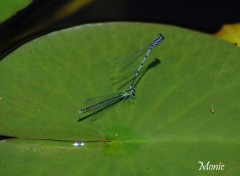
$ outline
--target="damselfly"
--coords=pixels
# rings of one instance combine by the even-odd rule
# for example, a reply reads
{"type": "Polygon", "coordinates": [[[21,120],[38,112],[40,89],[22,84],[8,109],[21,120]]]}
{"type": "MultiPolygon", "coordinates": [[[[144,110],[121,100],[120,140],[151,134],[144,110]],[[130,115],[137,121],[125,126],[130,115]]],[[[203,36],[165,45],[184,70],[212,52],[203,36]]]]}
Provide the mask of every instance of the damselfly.
{"type": "MultiPolygon", "coordinates": [[[[132,71],[133,76],[131,76],[131,83],[129,86],[130,90],[134,88],[135,84],[135,82],[140,73],[143,68],[143,66],[151,51],[157,46],[164,40],[164,36],[161,34],[159,34],[157,38],[156,38],[150,43],[133,52],[130,53],[114,59],[114,66],[118,71],[118,75],[114,77],[113,77],[112,81],[113,80],[116,82],[118,82],[120,77],[126,77],[127,72],[125,71],[129,68],[133,68],[133,64],[134,62],[135,64],[138,59],[139,61],[140,56],[144,54],[145,52],[145,56],[138,67],[137,71],[133,72],[132,71]]],[[[134,64],[134,68],[136,65],[134,64]]]]}
{"type": "MultiPolygon", "coordinates": [[[[112,97],[111,97],[99,102],[85,108],[81,109],[80,109],[79,113],[85,113],[87,114],[83,117],[79,118],[78,122],[79,121],[81,121],[95,115],[95,114],[99,113],[104,110],[120,102],[121,102],[121,104],[125,101],[134,97],[135,96],[135,92],[133,88],[132,90],[128,90],[121,93],[112,97]]],[[[93,118],[92,120],[94,120],[93,118]]]]}
{"type": "Polygon", "coordinates": [[[160,44],[158,43],[160,43],[164,40],[164,36],[161,34],[159,34],[158,37],[151,42],[145,56],[142,61],[136,72],[134,77],[133,78],[129,87],[130,90],[134,88],[134,84],[139,74],[142,67],[149,55],[153,48],[154,48],[160,44]]]}

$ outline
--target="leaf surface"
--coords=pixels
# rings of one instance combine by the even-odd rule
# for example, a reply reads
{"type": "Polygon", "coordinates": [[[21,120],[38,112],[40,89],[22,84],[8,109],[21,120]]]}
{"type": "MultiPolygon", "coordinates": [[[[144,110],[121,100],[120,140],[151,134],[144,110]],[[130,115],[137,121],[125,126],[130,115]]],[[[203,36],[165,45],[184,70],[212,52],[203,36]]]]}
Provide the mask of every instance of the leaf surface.
{"type": "MultiPolygon", "coordinates": [[[[141,23],[106,23],[100,24],[86,25],[57,32],[35,40],[23,46],[0,62],[0,98],[0,134],[17,137],[19,139],[2,141],[0,145],[0,164],[5,175],[18,175],[22,172],[37,175],[47,174],[51,169],[51,175],[69,175],[90,174],[105,175],[110,172],[121,176],[123,172],[129,175],[201,175],[212,173],[210,175],[236,175],[239,171],[238,162],[240,141],[239,135],[240,129],[239,116],[240,56],[239,48],[208,35],[172,26],[141,23]],[[90,118],[81,122],[77,122],[80,115],[78,111],[83,107],[83,101],[88,98],[114,93],[118,91],[117,86],[112,84],[111,78],[118,75],[117,71],[112,65],[116,57],[121,56],[149,43],[156,37],[160,32],[166,37],[164,41],[150,53],[146,65],[157,57],[161,62],[157,66],[145,72],[136,86],[136,98],[131,102],[125,102],[107,110],[97,121],[91,122],[90,118]],[[199,161],[225,164],[225,171],[199,171],[200,166],[199,161]],[[73,146],[76,141],[84,141],[85,145],[77,147],[73,146]]],[[[134,66],[130,65],[135,70],[142,59],[134,66]]]]}

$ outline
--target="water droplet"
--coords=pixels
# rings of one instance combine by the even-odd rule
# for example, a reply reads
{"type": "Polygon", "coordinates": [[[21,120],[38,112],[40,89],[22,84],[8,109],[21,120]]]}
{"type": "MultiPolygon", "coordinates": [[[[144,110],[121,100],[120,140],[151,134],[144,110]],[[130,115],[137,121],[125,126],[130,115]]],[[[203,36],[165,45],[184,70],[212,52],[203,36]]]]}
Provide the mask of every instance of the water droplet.
{"type": "Polygon", "coordinates": [[[83,146],[85,145],[84,141],[83,141],[80,143],[77,141],[72,144],[72,145],[76,147],[83,146]]]}
{"type": "Polygon", "coordinates": [[[77,141],[73,143],[73,146],[78,147],[79,145],[79,141],[78,143],[77,141]]]}
{"type": "Polygon", "coordinates": [[[83,146],[85,145],[83,141],[82,141],[80,145],[83,146]]]}

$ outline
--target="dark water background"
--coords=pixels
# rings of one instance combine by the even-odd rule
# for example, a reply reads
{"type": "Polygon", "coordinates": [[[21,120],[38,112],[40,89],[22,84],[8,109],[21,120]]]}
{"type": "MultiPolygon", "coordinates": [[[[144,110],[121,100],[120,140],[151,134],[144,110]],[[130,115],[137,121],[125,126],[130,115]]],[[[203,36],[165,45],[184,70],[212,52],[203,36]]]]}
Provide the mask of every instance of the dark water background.
{"type": "Polygon", "coordinates": [[[53,14],[73,0],[33,0],[32,4],[12,17],[7,21],[0,25],[0,59],[4,57],[13,50],[25,42],[37,37],[53,31],[82,24],[98,22],[119,21],[135,21],[161,23],[171,24],[204,32],[211,33],[218,31],[223,24],[240,22],[240,1],[236,0],[193,0],[189,1],[159,0],[96,0],[67,17],[60,20],[54,21],[47,23],[46,22],[53,14]]]}

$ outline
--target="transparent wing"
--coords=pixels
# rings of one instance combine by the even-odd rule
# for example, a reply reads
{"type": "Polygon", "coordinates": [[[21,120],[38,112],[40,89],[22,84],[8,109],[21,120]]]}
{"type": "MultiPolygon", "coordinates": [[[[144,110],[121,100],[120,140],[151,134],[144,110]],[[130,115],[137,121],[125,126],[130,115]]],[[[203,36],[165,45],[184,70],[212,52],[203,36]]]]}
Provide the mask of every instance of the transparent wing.
{"type": "Polygon", "coordinates": [[[117,92],[119,93],[114,93],[106,95],[94,97],[85,99],[83,102],[83,106],[85,107],[98,103],[107,99],[109,99],[116,96],[120,95],[122,92],[117,92]]]}
{"type": "MultiPolygon", "coordinates": [[[[129,84],[130,84],[134,77],[135,76],[136,70],[134,70],[134,71],[126,73],[123,74],[116,77],[113,77],[111,81],[112,81],[112,85],[118,88],[116,89],[118,90],[122,90],[123,88],[127,89],[129,88],[129,84]]],[[[144,72],[146,71],[147,67],[146,65],[145,67],[143,67],[139,74],[139,76],[144,72]]]]}
{"type": "Polygon", "coordinates": [[[159,44],[164,38],[160,33],[157,38],[156,38],[150,43],[131,53],[118,58],[115,58],[114,61],[114,67],[118,67],[118,70],[120,73],[126,70],[131,65],[144,53],[146,53],[147,50],[149,50],[148,55],[150,51],[151,50],[159,44]]]}
{"type": "Polygon", "coordinates": [[[142,55],[149,49],[150,45],[151,44],[148,44],[135,51],[130,53],[114,59],[113,67],[119,72],[117,73],[121,73],[123,72],[129,68],[130,68],[131,65],[137,61],[140,57],[142,55]]]}
{"type": "Polygon", "coordinates": [[[101,117],[102,117],[102,116],[106,110],[110,110],[111,108],[116,107],[114,106],[122,101],[122,99],[118,99],[118,100],[113,102],[102,108],[97,111],[94,111],[92,114],[91,122],[92,121],[93,122],[97,120],[101,117]]]}
{"type": "MultiPolygon", "coordinates": [[[[112,78],[111,81],[113,86],[117,87],[117,90],[122,90],[124,87],[126,90],[134,77],[136,72],[136,70],[129,72],[124,72],[124,74],[121,74],[117,76],[112,78]]],[[[161,61],[159,59],[155,58],[154,60],[150,60],[151,62],[147,65],[142,68],[139,74],[139,77],[144,74],[151,69],[155,68],[157,65],[161,63],[161,61]]]]}
{"type": "Polygon", "coordinates": [[[102,112],[108,109],[117,103],[123,100],[124,98],[125,97],[120,97],[117,99],[112,100],[114,101],[110,101],[106,103],[101,106],[99,106],[93,109],[86,112],[87,113],[82,113],[82,114],[78,121],[82,121],[93,116],[95,116],[90,120],[93,121],[94,121],[99,118],[96,118],[100,116],[100,112],[102,112]]]}

